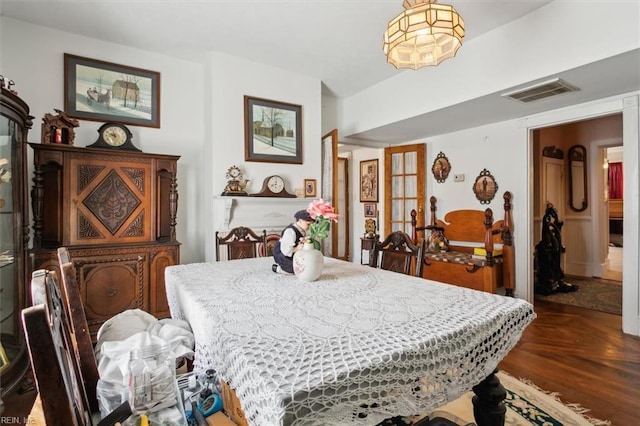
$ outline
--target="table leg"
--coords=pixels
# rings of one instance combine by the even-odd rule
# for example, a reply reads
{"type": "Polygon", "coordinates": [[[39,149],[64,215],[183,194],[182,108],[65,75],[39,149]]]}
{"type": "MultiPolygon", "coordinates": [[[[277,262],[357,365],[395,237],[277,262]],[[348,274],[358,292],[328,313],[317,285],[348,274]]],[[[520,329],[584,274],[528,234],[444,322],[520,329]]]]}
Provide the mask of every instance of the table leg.
{"type": "Polygon", "coordinates": [[[506,390],[502,385],[496,375],[498,371],[496,368],[490,375],[477,385],[472,388],[475,395],[472,399],[474,410],[474,417],[478,426],[504,426],[506,409],[504,402],[506,398],[506,390]]]}

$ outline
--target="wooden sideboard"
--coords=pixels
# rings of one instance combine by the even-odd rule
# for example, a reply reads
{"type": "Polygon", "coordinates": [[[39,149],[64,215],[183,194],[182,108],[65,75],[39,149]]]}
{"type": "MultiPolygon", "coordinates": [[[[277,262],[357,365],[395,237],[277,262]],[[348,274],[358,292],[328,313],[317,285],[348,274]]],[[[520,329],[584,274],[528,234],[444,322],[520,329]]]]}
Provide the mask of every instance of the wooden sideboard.
{"type": "Polygon", "coordinates": [[[30,144],[34,151],[34,175],[31,195],[33,212],[33,248],[31,253],[33,270],[44,268],[58,270],[56,249],[61,246],[67,247],[76,271],[90,330],[93,338],[102,323],[116,314],[131,308],[139,308],[159,317],[170,316],[164,286],[164,268],[179,263],[179,244],[175,234],[178,197],[176,177],[178,156],[151,154],[129,151],[75,147],[66,144],[30,144]]]}

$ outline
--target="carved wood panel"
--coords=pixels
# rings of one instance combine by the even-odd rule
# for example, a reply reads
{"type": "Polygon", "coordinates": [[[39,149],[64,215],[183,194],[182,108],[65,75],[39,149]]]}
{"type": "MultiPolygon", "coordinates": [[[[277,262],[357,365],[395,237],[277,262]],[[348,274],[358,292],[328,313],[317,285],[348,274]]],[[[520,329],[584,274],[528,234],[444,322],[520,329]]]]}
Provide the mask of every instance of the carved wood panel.
{"type": "MultiPolygon", "coordinates": [[[[165,267],[179,264],[179,244],[155,244],[134,247],[70,248],[69,254],[76,270],[82,300],[91,334],[94,342],[98,328],[109,318],[127,309],[138,308],[149,312],[158,318],[170,317],[170,313],[165,290],[164,273],[165,267]]],[[[56,251],[41,251],[34,254],[33,264],[35,269],[49,269],[60,273],[56,251]]]]}
{"type": "Polygon", "coordinates": [[[103,162],[102,166],[94,164],[95,158],[82,158],[71,159],[71,172],[77,174],[77,179],[71,179],[71,193],[76,194],[69,206],[70,212],[70,244],[85,244],[124,243],[147,241],[152,240],[151,229],[151,221],[144,219],[151,213],[151,199],[147,196],[151,191],[151,168],[149,163],[139,163],[133,159],[121,162],[103,162]]]}

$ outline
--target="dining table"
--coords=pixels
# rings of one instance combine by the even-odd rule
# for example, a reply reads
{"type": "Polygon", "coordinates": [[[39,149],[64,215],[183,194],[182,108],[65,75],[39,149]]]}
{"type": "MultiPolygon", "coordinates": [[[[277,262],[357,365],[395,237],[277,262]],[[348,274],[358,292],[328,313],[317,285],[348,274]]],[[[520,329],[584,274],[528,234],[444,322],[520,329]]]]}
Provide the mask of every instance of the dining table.
{"type": "MultiPolygon", "coordinates": [[[[501,411],[496,405],[504,398],[495,374],[499,363],[517,343],[526,327],[536,316],[531,304],[521,299],[483,292],[326,257],[321,276],[317,281],[305,282],[294,276],[272,272],[273,258],[263,257],[246,259],[168,266],[165,271],[165,284],[172,317],[189,321],[196,340],[194,370],[214,369],[222,380],[235,392],[249,425],[262,426],[291,425],[375,425],[393,416],[411,416],[432,411],[473,389],[479,397],[478,410],[501,411]],[[498,396],[486,394],[483,390],[498,391],[498,396]]],[[[476,412],[476,422],[480,425],[494,421],[483,420],[476,412]]]]}

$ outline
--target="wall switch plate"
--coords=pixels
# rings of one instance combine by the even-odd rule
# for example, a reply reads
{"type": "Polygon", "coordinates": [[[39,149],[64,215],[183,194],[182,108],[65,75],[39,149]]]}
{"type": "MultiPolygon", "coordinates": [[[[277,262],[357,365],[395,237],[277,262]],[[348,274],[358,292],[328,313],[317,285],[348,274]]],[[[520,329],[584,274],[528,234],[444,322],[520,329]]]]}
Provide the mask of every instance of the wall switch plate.
{"type": "Polygon", "coordinates": [[[454,177],[454,182],[463,182],[465,179],[465,175],[463,174],[455,174],[454,177]]]}

